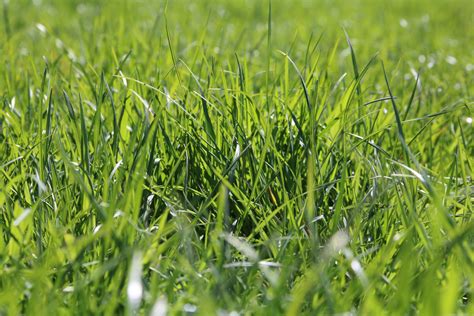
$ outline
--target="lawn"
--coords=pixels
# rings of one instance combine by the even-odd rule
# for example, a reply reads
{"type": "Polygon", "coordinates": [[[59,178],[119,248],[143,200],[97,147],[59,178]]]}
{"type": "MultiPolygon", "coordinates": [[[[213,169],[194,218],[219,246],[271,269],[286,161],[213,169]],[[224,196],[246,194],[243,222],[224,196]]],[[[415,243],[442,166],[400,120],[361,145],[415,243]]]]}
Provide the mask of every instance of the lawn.
{"type": "Polygon", "coordinates": [[[473,218],[474,188],[472,177],[474,162],[474,3],[470,0],[290,0],[194,0],[2,0],[0,18],[0,315],[290,315],[474,315],[474,224],[473,218]]]}

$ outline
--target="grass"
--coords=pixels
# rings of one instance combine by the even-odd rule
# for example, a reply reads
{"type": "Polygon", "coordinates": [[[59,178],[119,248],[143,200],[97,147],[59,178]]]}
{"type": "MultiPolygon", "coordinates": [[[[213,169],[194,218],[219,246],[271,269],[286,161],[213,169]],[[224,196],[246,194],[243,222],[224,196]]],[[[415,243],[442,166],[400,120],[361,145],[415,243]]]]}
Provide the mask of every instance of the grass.
{"type": "Polygon", "coordinates": [[[442,1],[302,1],[161,1],[115,0],[109,1],[3,0],[0,40],[0,315],[98,314],[297,315],[303,314],[422,315],[474,314],[472,286],[474,282],[473,168],[474,6],[470,0],[442,1]]]}

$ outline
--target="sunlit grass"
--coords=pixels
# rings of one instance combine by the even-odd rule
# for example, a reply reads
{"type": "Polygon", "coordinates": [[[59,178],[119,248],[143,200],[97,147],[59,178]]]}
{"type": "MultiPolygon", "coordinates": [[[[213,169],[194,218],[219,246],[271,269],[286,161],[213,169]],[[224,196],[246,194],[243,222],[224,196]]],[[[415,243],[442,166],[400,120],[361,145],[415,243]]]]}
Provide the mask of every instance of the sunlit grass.
{"type": "Polygon", "coordinates": [[[472,299],[474,244],[472,165],[474,137],[472,119],[474,72],[473,4],[469,0],[443,1],[249,1],[100,1],[3,1],[0,34],[0,315],[99,314],[298,315],[302,314],[421,315],[474,314],[472,299]]]}

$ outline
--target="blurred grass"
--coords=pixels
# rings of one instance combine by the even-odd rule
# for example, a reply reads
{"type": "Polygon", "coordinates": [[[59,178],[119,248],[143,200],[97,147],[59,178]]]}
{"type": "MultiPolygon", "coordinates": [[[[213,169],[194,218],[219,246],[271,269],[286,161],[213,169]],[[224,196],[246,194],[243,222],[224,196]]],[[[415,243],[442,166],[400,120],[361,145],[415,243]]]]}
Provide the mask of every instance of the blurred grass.
{"type": "Polygon", "coordinates": [[[474,313],[472,301],[473,268],[472,179],[473,147],[472,117],[474,69],[474,4],[470,1],[276,1],[179,1],[44,1],[3,1],[0,37],[0,314],[176,314],[225,315],[282,314],[441,315],[474,313]]]}

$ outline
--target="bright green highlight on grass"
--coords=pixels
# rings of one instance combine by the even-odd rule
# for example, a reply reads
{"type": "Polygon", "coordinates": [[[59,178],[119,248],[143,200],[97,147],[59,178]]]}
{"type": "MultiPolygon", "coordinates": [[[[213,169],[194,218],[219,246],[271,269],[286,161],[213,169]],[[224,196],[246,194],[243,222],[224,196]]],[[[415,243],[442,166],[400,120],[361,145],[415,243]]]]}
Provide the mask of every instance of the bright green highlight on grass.
{"type": "Polygon", "coordinates": [[[471,0],[333,1],[236,1],[44,0],[3,0],[0,29],[0,315],[114,314],[175,315],[307,315],[347,313],[365,315],[432,315],[473,314],[474,255],[473,184],[474,5],[471,0]]]}

